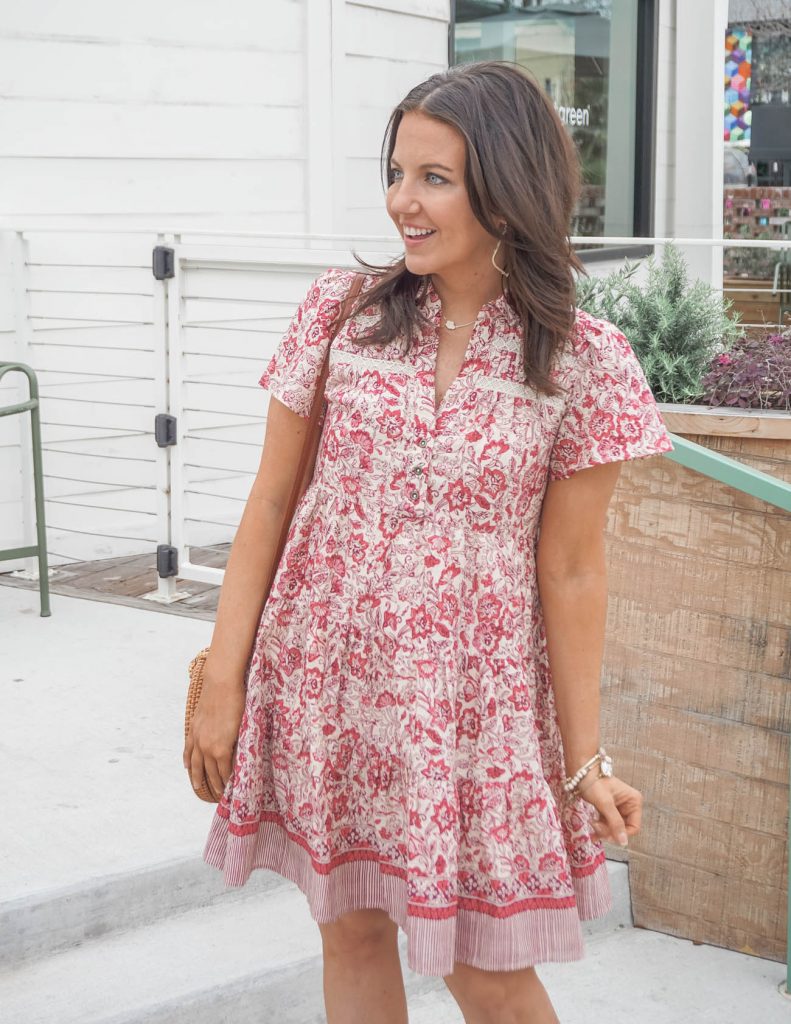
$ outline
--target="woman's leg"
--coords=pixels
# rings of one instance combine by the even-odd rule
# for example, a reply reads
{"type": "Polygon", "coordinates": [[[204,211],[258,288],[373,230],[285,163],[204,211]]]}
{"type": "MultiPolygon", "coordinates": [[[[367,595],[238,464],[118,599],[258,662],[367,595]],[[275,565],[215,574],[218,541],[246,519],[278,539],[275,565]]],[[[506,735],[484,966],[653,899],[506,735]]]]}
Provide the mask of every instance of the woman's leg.
{"type": "Polygon", "coordinates": [[[319,925],[323,944],[323,979],[327,1024],[407,1024],[407,1007],[397,941],[398,927],[384,910],[366,909],[348,913],[331,922],[319,925]]]}
{"type": "Polygon", "coordinates": [[[466,1024],[559,1024],[559,1020],[534,967],[511,971],[487,971],[456,962],[453,973],[444,977],[446,985],[461,1009],[466,1024]]]}

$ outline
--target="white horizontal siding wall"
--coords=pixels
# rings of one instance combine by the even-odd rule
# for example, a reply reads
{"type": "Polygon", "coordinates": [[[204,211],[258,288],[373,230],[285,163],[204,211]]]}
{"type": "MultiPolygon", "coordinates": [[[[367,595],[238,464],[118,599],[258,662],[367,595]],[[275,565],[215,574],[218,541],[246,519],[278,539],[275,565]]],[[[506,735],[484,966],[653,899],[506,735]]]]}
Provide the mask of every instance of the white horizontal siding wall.
{"type": "Polygon", "coordinates": [[[393,105],[424,77],[447,66],[450,0],[240,0],[227,6],[204,0],[145,0],[123,6],[88,0],[76,5],[56,5],[47,0],[8,6],[0,21],[0,216],[27,230],[40,224],[88,225],[106,220],[156,230],[199,228],[236,230],[380,233],[386,226],[377,160],[383,131],[393,105]]]}
{"type": "Polygon", "coordinates": [[[31,228],[44,219],[92,220],[110,215],[137,225],[163,221],[250,229],[302,230],[305,211],[305,2],[240,0],[226,5],[203,0],[142,0],[126,5],[87,0],[75,5],[33,0],[22,5],[5,5],[0,25],[0,212],[31,228]]]}
{"type": "Polygon", "coordinates": [[[358,234],[385,234],[394,230],[385,210],[379,160],[383,134],[393,107],[416,85],[432,74],[448,67],[449,0],[357,0],[335,5],[343,19],[342,31],[334,34],[335,66],[340,69],[339,100],[336,107],[337,133],[345,142],[338,176],[337,195],[344,230],[358,234]]]}
{"type": "MultiPolygon", "coordinates": [[[[0,228],[23,230],[28,259],[14,273],[6,253],[0,261],[0,358],[24,356],[40,374],[49,549],[52,564],[148,551],[167,538],[157,533],[157,453],[151,428],[158,407],[155,356],[156,288],[149,266],[157,233],[213,230],[232,238],[235,232],[392,234],[380,185],[378,155],[390,109],[416,82],[447,66],[448,0],[268,0],[219,5],[208,0],[142,0],[131,6],[88,0],[73,6],[33,0],[3,10],[0,35],[0,228]],[[28,288],[21,297],[11,288],[15,275],[28,288]]],[[[186,512],[201,543],[228,536],[199,527],[202,518],[231,524],[235,515],[199,491],[223,452],[232,455],[233,495],[238,498],[238,469],[248,471],[262,437],[264,405],[248,381],[239,450],[223,445],[221,433],[237,437],[223,409],[213,411],[223,383],[201,383],[200,377],[239,373],[245,364],[254,376],[275,340],[268,329],[249,340],[244,359],[220,368],[202,348],[215,337],[195,327],[185,389],[190,437],[188,484],[196,488],[186,512]],[[221,431],[209,440],[204,432],[220,412],[221,431]]],[[[32,539],[30,493],[18,421],[0,422],[3,491],[0,506],[0,548],[32,539]]]]}

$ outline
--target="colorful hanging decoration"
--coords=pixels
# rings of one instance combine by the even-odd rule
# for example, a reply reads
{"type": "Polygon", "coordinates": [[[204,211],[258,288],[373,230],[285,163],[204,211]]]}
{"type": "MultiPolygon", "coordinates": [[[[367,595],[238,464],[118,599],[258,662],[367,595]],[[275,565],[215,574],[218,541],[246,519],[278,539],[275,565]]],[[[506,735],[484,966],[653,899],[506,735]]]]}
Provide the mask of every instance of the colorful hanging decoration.
{"type": "Polygon", "coordinates": [[[752,60],[752,35],[748,30],[732,28],[727,31],[725,42],[724,88],[724,141],[747,146],[750,141],[751,120],[750,99],[752,60]]]}

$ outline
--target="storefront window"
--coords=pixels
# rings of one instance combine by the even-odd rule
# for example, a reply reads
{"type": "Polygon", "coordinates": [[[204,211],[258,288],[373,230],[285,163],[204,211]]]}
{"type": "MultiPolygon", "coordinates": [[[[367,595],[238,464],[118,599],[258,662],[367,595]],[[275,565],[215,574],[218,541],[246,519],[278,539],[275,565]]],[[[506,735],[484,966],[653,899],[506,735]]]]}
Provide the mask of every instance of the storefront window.
{"type": "Polygon", "coordinates": [[[573,221],[572,234],[592,236],[631,236],[650,232],[644,213],[650,208],[644,190],[649,187],[650,175],[641,173],[640,147],[650,135],[640,93],[645,84],[638,73],[651,75],[650,62],[641,59],[641,32],[648,3],[637,0],[546,0],[505,0],[456,0],[452,47],[454,63],[491,59],[515,61],[530,71],[550,97],[577,145],[583,171],[583,193],[573,221]]]}
{"type": "MultiPolygon", "coordinates": [[[[725,84],[724,99],[724,189],[723,233],[726,238],[791,241],[791,12],[787,3],[758,3],[754,0],[730,0],[724,51],[725,84]]],[[[776,287],[788,257],[776,250],[744,247],[724,249],[724,270],[726,282],[739,284],[744,278],[764,283],[765,289],[757,291],[761,303],[749,302],[736,290],[732,296],[747,322],[781,322],[782,290],[776,287]]]]}

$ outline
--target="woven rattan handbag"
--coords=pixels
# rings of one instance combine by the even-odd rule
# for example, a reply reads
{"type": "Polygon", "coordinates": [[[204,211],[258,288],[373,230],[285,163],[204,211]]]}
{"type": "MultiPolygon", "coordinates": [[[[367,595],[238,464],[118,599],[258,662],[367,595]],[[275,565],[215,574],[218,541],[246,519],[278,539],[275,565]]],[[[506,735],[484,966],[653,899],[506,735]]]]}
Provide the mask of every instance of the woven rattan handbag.
{"type": "MultiPolygon", "coordinates": [[[[284,518],[273,565],[263,599],[263,606],[268,598],[282,554],[296,507],[310,481],[317,452],[324,418],[324,387],[329,368],[330,347],[342,322],[349,316],[352,306],[361,289],[363,274],[358,274],[345,300],[341,311],[332,328],[330,339],[315,392],[299,462],[289,501],[284,518]]],[[[209,652],[209,647],[204,647],[189,663],[189,683],[186,704],[184,733],[186,742],[192,726],[193,717],[201,696],[205,663],[209,652]]],[[[195,785],[190,772],[190,781],[197,796],[206,802],[218,803],[221,795],[215,793],[205,775],[199,784],[195,785]]]]}

